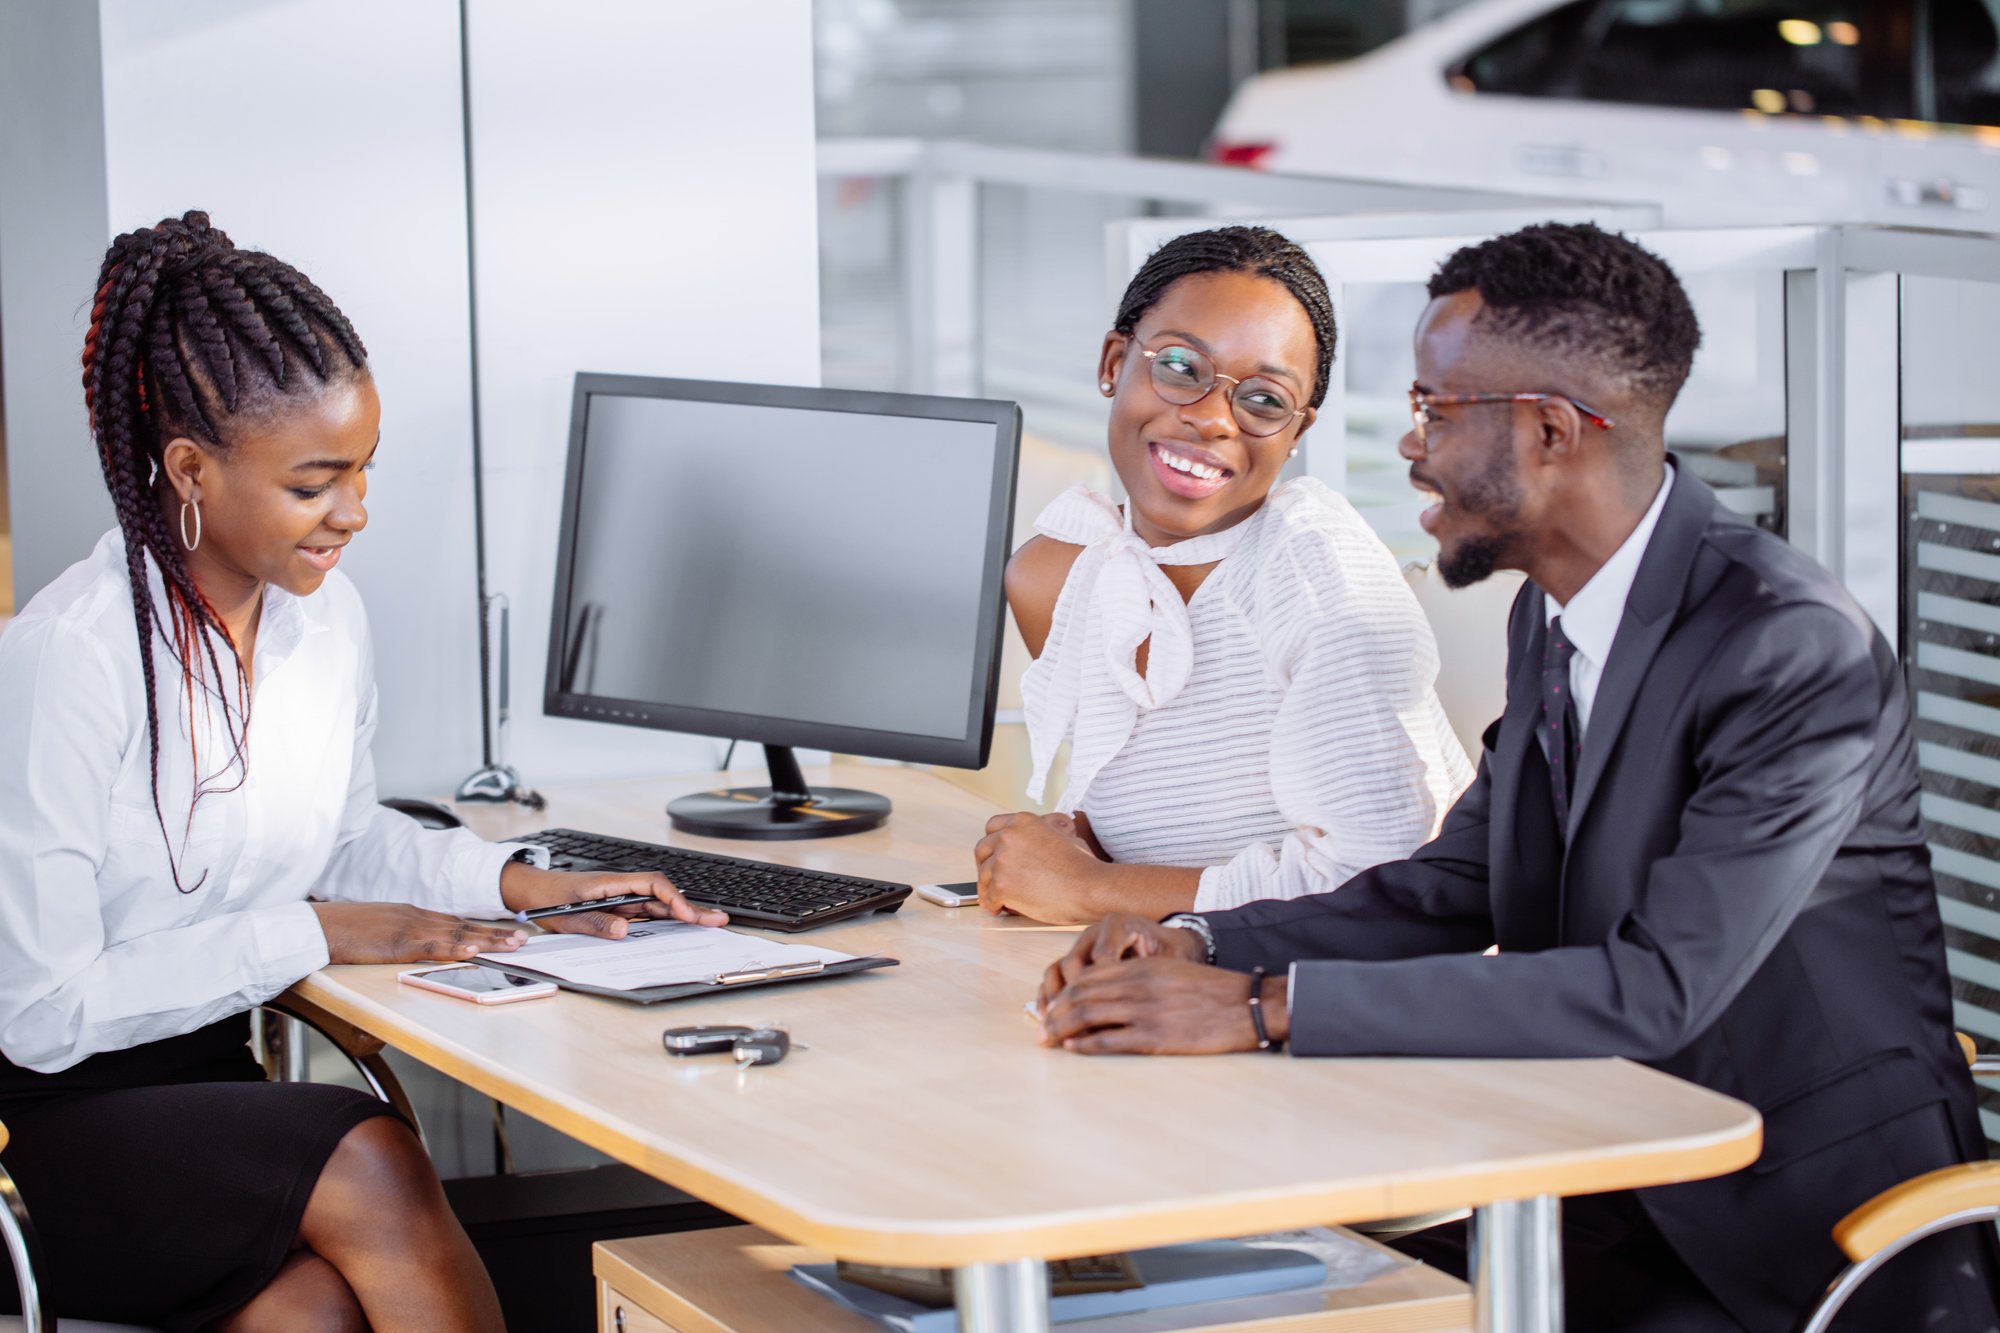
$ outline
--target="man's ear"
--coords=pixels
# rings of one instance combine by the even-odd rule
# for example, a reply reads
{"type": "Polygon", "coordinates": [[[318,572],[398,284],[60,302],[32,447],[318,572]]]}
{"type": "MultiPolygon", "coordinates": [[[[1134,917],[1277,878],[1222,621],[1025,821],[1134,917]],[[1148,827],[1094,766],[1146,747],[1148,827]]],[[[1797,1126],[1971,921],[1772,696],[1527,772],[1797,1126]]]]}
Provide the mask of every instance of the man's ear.
{"type": "Polygon", "coordinates": [[[183,436],[178,436],[166,442],[161,451],[161,471],[182,502],[200,500],[202,485],[214,463],[207,450],[198,442],[183,436]]]}
{"type": "Polygon", "coordinates": [[[1583,431],[1587,423],[1575,406],[1564,399],[1550,399],[1534,405],[1538,432],[1538,451],[1546,461],[1571,460],[1579,455],[1583,447],[1583,431]]]}

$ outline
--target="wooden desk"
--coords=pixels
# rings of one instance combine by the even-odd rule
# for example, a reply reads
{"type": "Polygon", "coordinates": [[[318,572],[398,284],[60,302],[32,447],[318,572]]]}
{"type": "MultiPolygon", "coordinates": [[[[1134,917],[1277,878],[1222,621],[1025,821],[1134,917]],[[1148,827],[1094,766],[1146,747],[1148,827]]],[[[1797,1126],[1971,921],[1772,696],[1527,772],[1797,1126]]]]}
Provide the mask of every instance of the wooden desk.
{"type": "MultiPolygon", "coordinates": [[[[815,930],[813,943],[902,959],[898,969],[651,1007],[576,995],[491,1009],[397,985],[394,967],[333,967],[303,981],[295,995],[487,1094],[790,1241],[853,1260],[958,1268],[967,1328],[1043,1328],[1041,1259],[1321,1224],[1478,1206],[1485,1239],[1478,1305],[1481,1330],[1559,1329],[1548,1283],[1558,1264],[1555,1197],[1709,1177],[1748,1165],[1760,1151],[1760,1119],[1743,1104],[1625,1061],[1298,1060],[1255,1054],[1199,1059],[1084,1058],[1039,1046],[1021,1006],[1073,932],[912,900],[900,912],[815,930]],[[782,1021],[808,1049],[769,1070],[664,1056],[661,1029],[696,1022],[782,1021]]],[[[715,783],[714,775],[551,790],[547,811],[466,807],[466,823],[494,838],[562,825],[915,883],[971,878],[970,852],[992,807],[918,770],[866,767],[812,776],[891,795],[898,809],[886,828],[823,842],[724,844],[669,833],[662,802],[715,783]]]]}

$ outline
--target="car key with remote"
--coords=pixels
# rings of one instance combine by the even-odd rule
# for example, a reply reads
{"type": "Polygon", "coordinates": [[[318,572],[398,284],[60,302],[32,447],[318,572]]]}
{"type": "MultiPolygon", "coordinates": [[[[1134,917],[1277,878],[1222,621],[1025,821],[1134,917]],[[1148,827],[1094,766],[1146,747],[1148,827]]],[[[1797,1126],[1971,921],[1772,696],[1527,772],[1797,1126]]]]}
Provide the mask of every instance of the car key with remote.
{"type": "Polygon", "coordinates": [[[722,1053],[733,1049],[737,1041],[756,1030],[746,1026],[736,1025],[698,1025],[665,1029],[662,1038],[663,1044],[668,1053],[677,1056],[687,1056],[722,1053]]]}

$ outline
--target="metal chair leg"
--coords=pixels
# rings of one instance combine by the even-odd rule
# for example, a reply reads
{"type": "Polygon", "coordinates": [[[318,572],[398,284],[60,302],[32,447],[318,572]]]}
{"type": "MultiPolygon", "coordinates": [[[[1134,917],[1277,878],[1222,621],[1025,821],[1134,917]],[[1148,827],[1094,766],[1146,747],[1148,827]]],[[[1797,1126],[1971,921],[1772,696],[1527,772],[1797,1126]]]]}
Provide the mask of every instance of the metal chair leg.
{"type": "Polygon", "coordinates": [[[1964,1225],[2000,1220],[2000,1204],[1967,1209],[1938,1218],[1899,1237],[1867,1257],[1844,1268],[1829,1285],[1828,1290],[1800,1326],[1800,1333],[1825,1333],[1848,1300],[1865,1281],[1890,1260],[1912,1245],[1932,1235],[1964,1225]]]}
{"type": "MultiPolygon", "coordinates": [[[[384,1042],[315,1007],[287,994],[261,1006],[267,1016],[291,1020],[320,1034],[345,1056],[362,1077],[372,1095],[396,1109],[411,1126],[422,1144],[426,1141],[414,1106],[396,1075],[383,1056],[384,1042]]],[[[286,1065],[303,1055],[303,1043],[299,1042],[285,1052],[286,1065]],[[297,1049],[299,1056],[293,1057],[292,1049],[297,1049]]]]}
{"type": "Polygon", "coordinates": [[[56,1321],[52,1311],[44,1304],[36,1275],[40,1261],[40,1247],[26,1207],[10,1175],[0,1168],[0,1228],[15,1275],[20,1297],[24,1333],[54,1333],[56,1321]]]}

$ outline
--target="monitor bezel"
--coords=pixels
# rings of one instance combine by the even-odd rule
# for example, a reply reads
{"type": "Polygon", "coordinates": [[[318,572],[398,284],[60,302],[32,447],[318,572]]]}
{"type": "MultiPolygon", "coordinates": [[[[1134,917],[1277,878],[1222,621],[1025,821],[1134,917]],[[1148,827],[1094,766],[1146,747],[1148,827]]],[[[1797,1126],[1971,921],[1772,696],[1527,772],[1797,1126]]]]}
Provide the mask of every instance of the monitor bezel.
{"type": "Polygon", "coordinates": [[[544,689],[546,715],[768,744],[812,748],[883,759],[978,769],[990,756],[1005,616],[1004,569],[1011,550],[1022,417],[1019,407],[1011,401],[580,372],[574,382],[544,689]],[[568,632],[571,588],[590,401],[593,395],[657,398],[982,423],[995,429],[995,444],[977,629],[964,732],[958,737],[940,737],[585,694],[559,689],[568,632]]]}

